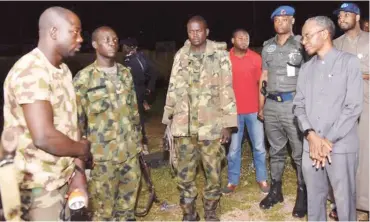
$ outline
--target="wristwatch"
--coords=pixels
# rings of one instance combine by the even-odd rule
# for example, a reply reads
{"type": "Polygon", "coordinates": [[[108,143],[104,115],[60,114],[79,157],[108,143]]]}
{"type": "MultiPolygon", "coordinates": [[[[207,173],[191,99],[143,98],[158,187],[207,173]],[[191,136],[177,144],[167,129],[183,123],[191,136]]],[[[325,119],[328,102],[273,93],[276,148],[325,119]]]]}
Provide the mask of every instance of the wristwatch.
{"type": "Polygon", "coordinates": [[[310,128],[306,130],[305,130],[303,134],[306,139],[307,137],[310,131],[311,133],[311,131],[315,132],[315,130],[311,128],[310,128]]]}

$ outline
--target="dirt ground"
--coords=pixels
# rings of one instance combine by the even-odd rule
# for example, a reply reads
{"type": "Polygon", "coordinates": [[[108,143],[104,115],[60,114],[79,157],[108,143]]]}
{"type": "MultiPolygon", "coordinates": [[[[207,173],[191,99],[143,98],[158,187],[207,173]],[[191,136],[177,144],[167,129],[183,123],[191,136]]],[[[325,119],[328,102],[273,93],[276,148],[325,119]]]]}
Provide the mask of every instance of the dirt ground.
{"type": "MultiPolygon", "coordinates": [[[[266,196],[260,191],[255,179],[255,172],[251,167],[252,159],[250,149],[245,142],[243,151],[241,181],[235,193],[227,196],[223,196],[218,211],[222,221],[306,221],[308,218],[299,219],[292,217],[291,214],[295,201],[296,189],[296,179],[294,170],[288,158],[283,179],[283,186],[284,202],[276,205],[271,210],[263,210],[259,208],[259,202],[266,196]]],[[[175,181],[168,166],[165,166],[160,168],[152,169],[152,177],[160,202],[159,204],[154,204],[149,214],[145,217],[141,218],[136,218],[140,221],[157,220],[155,221],[172,220],[182,220],[181,210],[178,204],[178,192],[175,181]]],[[[155,115],[150,118],[147,124],[147,131],[149,139],[149,147],[151,152],[162,151],[162,139],[165,127],[161,122],[161,115],[155,115]]],[[[202,171],[200,170],[197,177],[197,183],[199,195],[197,201],[197,209],[202,219],[203,218],[202,197],[202,189],[205,183],[202,171]]],[[[222,185],[227,185],[227,167],[222,168],[222,185]]],[[[358,221],[367,221],[367,214],[363,212],[358,212],[358,221]]],[[[329,216],[327,220],[332,221],[329,216]]],[[[145,199],[145,194],[141,198],[145,199]]],[[[329,213],[329,203],[327,208],[329,213]]]]}

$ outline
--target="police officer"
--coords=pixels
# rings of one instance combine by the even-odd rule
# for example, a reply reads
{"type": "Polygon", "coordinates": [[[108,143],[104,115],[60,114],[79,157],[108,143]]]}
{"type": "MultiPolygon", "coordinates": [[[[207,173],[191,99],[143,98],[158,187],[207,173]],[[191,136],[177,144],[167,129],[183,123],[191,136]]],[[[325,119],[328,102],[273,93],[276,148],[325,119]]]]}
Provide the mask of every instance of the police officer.
{"type": "Polygon", "coordinates": [[[305,216],[307,209],[306,190],[301,168],[302,150],[302,141],[300,137],[293,112],[293,100],[296,88],[297,77],[300,66],[303,62],[303,49],[300,43],[300,36],[294,36],[292,29],[295,20],[293,16],[295,12],[294,8],[287,6],[280,6],[272,13],[271,17],[276,32],[276,36],[264,42],[264,46],[262,52],[262,68],[263,70],[260,81],[261,94],[260,97],[259,118],[264,120],[266,135],[271,146],[270,151],[271,179],[272,179],[270,192],[260,203],[261,209],[268,209],[279,202],[283,202],[282,185],[282,177],[284,170],[287,151],[286,147],[288,140],[292,151],[292,156],[297,169],[297,176],[298,184],[296,201],[292,215],[300,218],[305,216]]]}

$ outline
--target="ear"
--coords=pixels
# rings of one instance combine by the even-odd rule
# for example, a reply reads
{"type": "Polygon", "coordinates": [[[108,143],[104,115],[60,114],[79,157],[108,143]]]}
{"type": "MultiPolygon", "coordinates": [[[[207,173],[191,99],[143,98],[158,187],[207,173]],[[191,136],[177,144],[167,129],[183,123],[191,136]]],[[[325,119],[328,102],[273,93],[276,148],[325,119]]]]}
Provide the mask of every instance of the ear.
{"type": "Polygon", "coordinates": [[[323,31],[324,35],[325,36],[323,36],[325,40],[328,39],[332,38],[331,37],[330,35],[331,35],[328,30],[325,30],[323,31]]]}
{"type": "Polygon", "coordinates": [[[235,39],[233,38],[231,38],[231,41],[234,46],[235,43],[235,39]]]}
{"type": "Polygon", "coordinates": [[[356,17],[356,22],[359,22],[361,18],[360,19],[360,15],[356,15],[355,19],[356,17]]]}
{"type": "Polygon", "coordinates": [[[208,38],[209,33],[209,29],[207,27],[206,31],[206,35],[208,38]]]}
{"type": "Polygon", "coordinates": [[[56,40],[57,38],[57,28],[56,27],[52,27],[49,32],[50,36],[53,40],[56,40]]]}
{"type": "Polygon", "coordinates": [[[97,42],[96,41],[92,41],[92,45],[94,49],[97,49],[97,42]]]}
{"type": "Polygon", "coordinates": [[[295,22],[295,18],[293,16],[292,18],[292,24],[296,23],[295,22]]]}

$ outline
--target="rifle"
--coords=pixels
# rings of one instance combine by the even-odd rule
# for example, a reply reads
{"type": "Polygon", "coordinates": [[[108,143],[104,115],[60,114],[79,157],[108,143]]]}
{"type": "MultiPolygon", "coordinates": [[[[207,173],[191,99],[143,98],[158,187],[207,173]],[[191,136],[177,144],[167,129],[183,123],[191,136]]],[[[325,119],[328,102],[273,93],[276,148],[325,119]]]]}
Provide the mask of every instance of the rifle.
{"type": "MultiPolygon", "coordinates": [[[[137,198],[135,209],[135,216],[139,217],[143,217],[147,215],[149,212],[152,206],[153,202],[159,203],[159,199],[158,199],[155,191],[153,181],[152,183],[151,177],[150,168],[144,158],[144,154],[141,152],[140,151],[139,158],[140,168],[145,181],[148,187],[150,193],[148,201],[143,211],[138,211],[137,206],[138,200],[137,198]]],[[[140,185],[139,192],[141,191],[141,187],[140,185]]]]}

